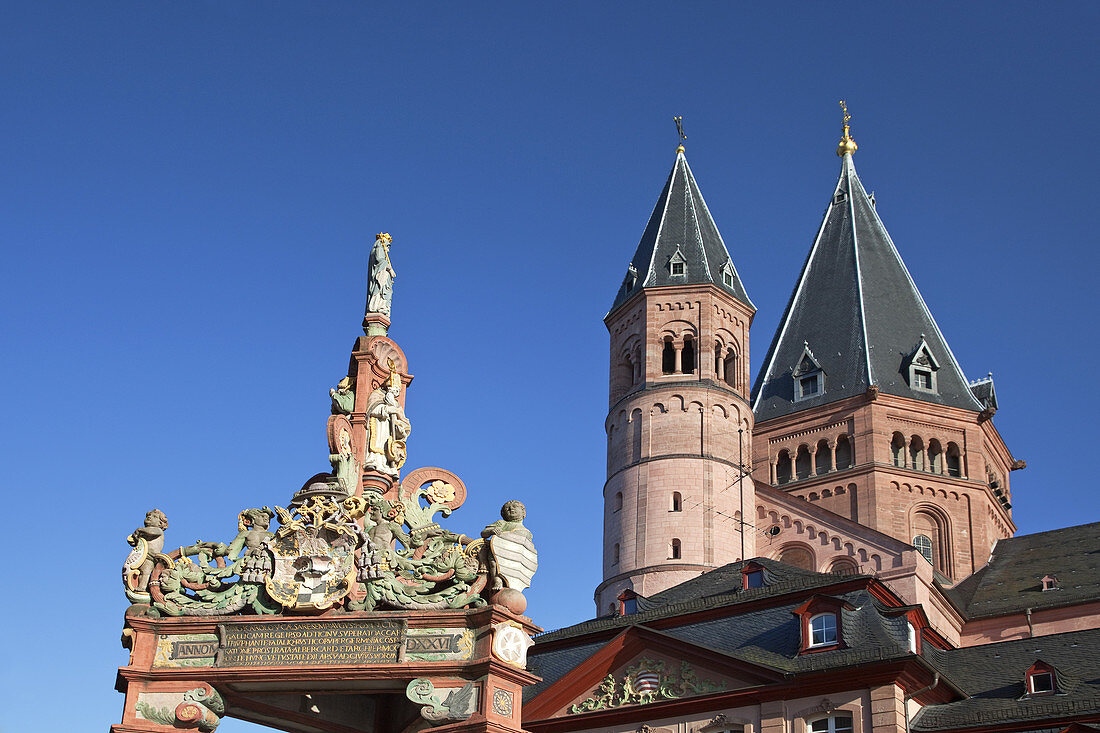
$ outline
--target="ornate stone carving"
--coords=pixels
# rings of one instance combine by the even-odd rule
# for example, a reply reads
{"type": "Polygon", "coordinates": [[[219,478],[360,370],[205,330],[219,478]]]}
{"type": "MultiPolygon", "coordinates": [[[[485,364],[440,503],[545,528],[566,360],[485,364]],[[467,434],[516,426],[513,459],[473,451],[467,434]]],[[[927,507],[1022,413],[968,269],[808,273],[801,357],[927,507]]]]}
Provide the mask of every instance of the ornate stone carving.
{"type": "Polygon", "coordinates": [[[387,233],[379,233],[376,237],[375,243],[370,254],[368,288],[367,313],[378,313],[390,317],[393,283],[396,275],[389,258],[389,249],[393,238],[387,233]]]}
{"type": "Polygon", "coordinates": [[[186,729],[197,729],[206,733],[213,731],[217,728],[225,711],[225,703],[220,694],[208,684],[180,693],[142,693],[134,707],[141,717],[161,725],[186,729]],[[174,700],[180,701],[172,707],[174,700]]]}
{"type": "Polygon", "coordinates": [[[342,415],[332,415],[328,421],[327,432],[330,452],[329,459],[334,480],[345,496],[351,496],[357,492],[359,477],[361,470],[358,447],[353,444],[353,428],[348,418],[342,415]]]}
{"type": "Polygon", "coordinates": [[[127,542],[134,548],[124,562],[123,573],[123,582],[127,597],[134,603],[149,603],[148,584],[155,565],[155,557],[162,552],[165,540],[164,532],[168,527],[168,522],[164,513],[157,509],[153,509],[146,513],[144,525],[138,528],[127,538],[127,542]]]}
{"type": "Polygon", "coordinates": [[[368,399],[367,408],[368,424],[366,453],[362,469],[376,471],[392,477],[398,476],[407,456],[406,440],[411,432],[411,424],[406,417],[399,400],[402,385],[400,376],[391,360],[390,365],[390,376],[384,384],[372,392],[368,399]]]}
{"type": "Polygon", "coordinates": [[[537,552],[533,544],[533,534],[522,524],[526,514],[525,506],[521,502],[513,500],[505,503],[501,510],[502,519],[488,525],[480,535],[487,540],[490,550],[488,562],[492,590],[499,590],[506,586],[521,591],[529,587],[532,576],[537,569],[537,552]]]}
{"type": "Polygon", "coordinates": [[[519,624],[509,621],[500,623],[493,627],[493,635],[491,648],[494,656],[507,663],[522,669],[526,667],[528,649],[535,643],[519,624]]]}
{"type": "Polygon", "coordinates": [[[613,675],[608,674],[591,697],[571,706],[567,712],[575,714],[630,705],[645,705],[660,699],[676,699],[725,690],[726,683],[699,679],[694,670],[687,662],[681,662],[678,671],[669,670],[664,661],[644,658],[626,669],[621,679],[617,681],[613,675]]]}
{"type": "Polygon", "coordinates": [[[411,681],[406,689],[406,696],[410,701],[422,705],[421,716],[434,724],[443,724],[467,719],[477,710],[477,687],[472,681],[459,688],[452,688],[444,699],[435,688],[430,679],[418,678],[411,681]]]}
{"type": "Polygon", "coordinates": [[[355,392],[351,377],[344,377],[338,384],[336,388],[330,389],[331,409],[333,415],[342,414],[346,415],[351,413],[354,408],[355,392]]]}

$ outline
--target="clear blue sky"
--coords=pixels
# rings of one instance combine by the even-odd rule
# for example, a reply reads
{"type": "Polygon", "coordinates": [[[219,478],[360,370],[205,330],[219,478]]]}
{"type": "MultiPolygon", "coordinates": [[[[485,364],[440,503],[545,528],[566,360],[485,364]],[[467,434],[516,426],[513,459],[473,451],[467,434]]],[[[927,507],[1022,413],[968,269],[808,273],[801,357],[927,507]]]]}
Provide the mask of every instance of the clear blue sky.
{"type": "MultiPolygon", "coordinates": [[[[463,475],[472,497],[449,526],[477,532],[509,497],[525,500],[543,563],[529,596],[532,617],[549,629],[588,617],[599,574],[607,373],[606,312],[674,157],[673,115],[684,115],[689,160],[759,314],[751,334],[754,377],[836,181],[840,97],[849,100],[860,174],[963,368],[972,378],[993,370],[1001,404],[995,423],[1028,470],[1013,475],[1015,517],[1022,533],[1100,519],[1094,479],[1097,236],[1097,3],[893,3],[461,4],[230,2],[5,2],[0,9],[0,212],[3,244],[2,450],[10,565],[3,678],[6,730],[103,730],[120,715],[122,698],[112,690],[125,604],[119,578],[126,537],[152,505],[169,515],[169,544],[232,538],[241,508],[284,503],[305,478],[326,468],[327,391],[344,373],[362,314],[367,250],[377,231],[392,232],[397,280],[391,335],[405,347],[416,379],[408,395],[410,465],[440,465],[463,475]]],[[[254,728],[227,720],[224,733],[254,728]]]]}

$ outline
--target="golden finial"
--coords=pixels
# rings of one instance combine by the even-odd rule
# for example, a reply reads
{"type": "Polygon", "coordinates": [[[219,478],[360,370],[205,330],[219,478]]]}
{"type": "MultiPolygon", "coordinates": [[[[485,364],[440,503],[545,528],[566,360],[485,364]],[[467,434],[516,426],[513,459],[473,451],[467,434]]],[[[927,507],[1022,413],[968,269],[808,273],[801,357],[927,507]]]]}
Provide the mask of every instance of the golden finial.
{"type": "Polygon", "coordinates": [[[392,243],[392,236],[388,233],[383,232],[376,235],[376,241],[381,241],[388,245],[392,243]]]}
{"type": "Polygon", "coordinates": [[[842,157],[846,154],[853,154],[858,148],[856,142],[851,138],[849,122],[851,117],[848,112],[845,100],[840,100],[839,103],[843,111],[843,135],[838,145],[837,152],[838,157],[842,157]]]}
{"type": "Polygon", "coordinates": [[[680,142],[676,152],[679,154],[685,152],[683,144],[687,137],[683,130],[682,121],[682,116],[677,116],[673,118],[676,125],[680,142]]]}

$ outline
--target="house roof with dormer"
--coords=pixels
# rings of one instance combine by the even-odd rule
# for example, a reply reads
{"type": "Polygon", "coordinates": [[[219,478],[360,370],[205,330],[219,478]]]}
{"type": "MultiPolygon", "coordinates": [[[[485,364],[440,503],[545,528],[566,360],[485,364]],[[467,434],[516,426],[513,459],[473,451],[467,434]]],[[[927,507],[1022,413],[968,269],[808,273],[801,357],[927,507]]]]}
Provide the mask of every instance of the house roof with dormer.
{"type": "Polygon", "coordinates": [[[757,420],[767,420],[865,393],[872,385],[884,393],[979,412],[983,410],[911,276],[857,174],[850,152],[843,155],[841,173],[819,230],[753,388],[752,404],[757,420]],[[808,341],[823,371],[828,375],[821,395],[796,401],[793,375],[808,341]],[[936,391],[919,390],[910,388],[908,365],[919,349],[936,365],[936,391]]]}
{"type": "Polygon", "coordinates": [[[710,213],[686,159],[684,151],[680,146],[673,166],[628,268],[626,276],[612,306],[612,311],[643,288],[682,285],[712,284],[726,291],[751,308],[755,309],[744,288],[725,243],[710,213]],[[673,274],[672,262],[682,263],[684,272],[673,274]]]}

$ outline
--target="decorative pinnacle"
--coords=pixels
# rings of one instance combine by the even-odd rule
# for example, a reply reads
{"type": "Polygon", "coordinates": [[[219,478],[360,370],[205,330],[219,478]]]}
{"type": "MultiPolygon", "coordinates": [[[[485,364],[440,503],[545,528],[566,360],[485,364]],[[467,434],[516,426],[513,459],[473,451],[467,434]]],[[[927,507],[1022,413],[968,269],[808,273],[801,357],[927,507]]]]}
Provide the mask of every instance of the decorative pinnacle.
{"type": "Polygon", "coordinates": [[[673,118],[676,125],[680,143],[677,149],[677,153],[683,153],[685,150],[683,143],[687,138],[687,137],[683,130],[682,121],[682,116],[677,116],[673,118]]]}
{"type": "Polygon", "coordinates": [[[842,137],[838,145],[837,152],[838,157],[842,157],[846,154],[853,154],[858,148],[856,142],[851,138],[849,122],[851,117],[848,112],[845,100],[840,100],[839,103],[843,111],[843,132],[842,137]]]}
{"type": "Polygon", "coordinates": [[[376,234],[376,241],[380,240],[387,244],[392,244],[392,236],[388,233],[383,232],[376,234]]]}

